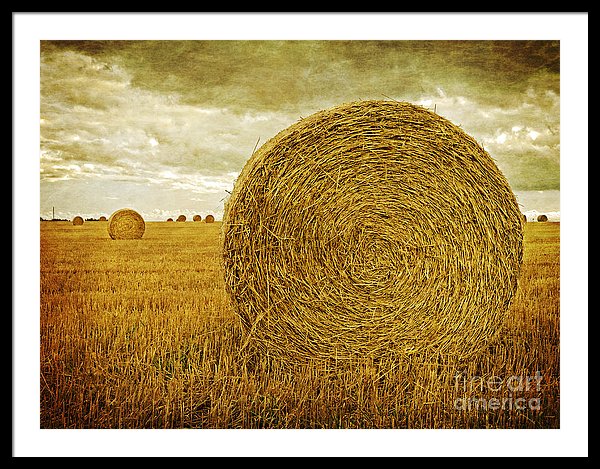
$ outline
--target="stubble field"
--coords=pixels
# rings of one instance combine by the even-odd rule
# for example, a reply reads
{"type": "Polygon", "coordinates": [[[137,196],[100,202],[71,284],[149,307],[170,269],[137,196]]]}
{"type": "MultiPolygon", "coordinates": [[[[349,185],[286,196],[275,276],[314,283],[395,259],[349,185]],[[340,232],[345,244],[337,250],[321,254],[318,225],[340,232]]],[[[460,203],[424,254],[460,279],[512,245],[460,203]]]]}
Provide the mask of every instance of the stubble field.
{"type": "Polygon", "coordinates": [[[417,356],[395,363],[378,363],[367,359],[337,366],[282,364],[245,345],[245,335],[225,296],[220,253],[220,224],[148,222],[142,240],[110,240],[106,222],[86,222],[80,227],[67,222],[40,222],[40,428],[560,428],[559,351],[560,223],[526,223],[523,269],[517,292],[497,340],[489,344],[488,351],[476,361],[458,362],[448,359],[417,356]]]}

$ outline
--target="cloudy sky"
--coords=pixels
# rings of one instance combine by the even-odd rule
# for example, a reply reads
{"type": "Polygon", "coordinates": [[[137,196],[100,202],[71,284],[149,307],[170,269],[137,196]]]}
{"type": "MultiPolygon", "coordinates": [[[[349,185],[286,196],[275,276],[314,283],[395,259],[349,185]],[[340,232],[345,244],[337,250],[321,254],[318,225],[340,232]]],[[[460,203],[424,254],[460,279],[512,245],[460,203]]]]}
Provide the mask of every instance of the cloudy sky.
{"type": "Polygon", "coordinates": [[[222,215],[224,200],[252,150],[294,122],[317,111],[346,102],[367,99],[391,99],[422,104],[459,125],[487,149],[510,183],[524,212],[559,212],[560,192],[560,46],[559,41],[281,41],[277,40],[133,41],[41,41],[40,76],[40,217],[51,218],[53,206],[59,218],[108,216],[117,208],[132,207],[149,220],[161,220],[181,214],[222,215]]]}

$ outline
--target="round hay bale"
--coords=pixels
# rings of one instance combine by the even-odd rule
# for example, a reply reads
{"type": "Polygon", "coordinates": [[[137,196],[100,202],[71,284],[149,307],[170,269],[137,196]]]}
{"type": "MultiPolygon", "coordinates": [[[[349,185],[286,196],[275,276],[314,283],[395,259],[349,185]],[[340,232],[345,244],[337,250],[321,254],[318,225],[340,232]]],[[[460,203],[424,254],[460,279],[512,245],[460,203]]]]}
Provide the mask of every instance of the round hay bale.
{"type": "Polygon", "coordinates": [[[173,218],[169,218],[165,221],[169,222],[173,222],[174,221],[173,218]]]}
{"type": "Polygon", "coordinates": [[[199,215],[194,215],[193,217],[193,221],[196,222],[200,222],[202,219],[203,218],[199,215]]]}
{"type": "Polygon", "coordinates": [[[476,141],[453,123],[419,106],[393,101],[364,101],[345,104],[304,118],[270,139],[251,156],[236,182],[223,218],[223,257],[226,290],[246,332],[244,346],[251,344],[266,354],[293,360],[335,360],[386,356],[403,357],[413,354],[432,356],[436,354],[465,358],[482,350],[498,331],[516,289],[523,254],[523,226],[520,209],[509,185],[489,155],[476,141]]]}
{"type": "Polygon", "coordinates": [[[542,214],[538,216],[537,219],[538,222],[546,222],[548,221],[548,217],[544,214],[542,214]]]}
{"type": "Polygon", "coordinates": [[[523,214],[523,221],[526,222],[527,222],[527,215],[525,214],[523,214]]]}
{"type": "Polygon", "coordinates": [[[214,223],[215,219],[213,215],[207,215],[205,219],[205,222],[208,223],[214,223]]]}
{"type": "Polygon", "coordinates": [[[100,221],[104,222],[108,220],[107,219],[105,216],[100,216],[99,218],[99,222],[100,221]]]}
{"type": "Polygon", "coordinates": [[[176,221],[177,222],[185,222],[186,220],[186,216],[182,214],[183,215],[179,215],[176,221]]]}
{"type": "Polygon", "coordinates": [[[81,216],[77,216],[73,218],[72,223],[75,226],[79,226],[84,224],[84,220],[81,216]]]}
{"type": "Polygon", "coordinates": [[[145,223],[143,218],[137,211],[127,208],[126,208],[115,211],[110,217],[108,221],[108,230],[109,236],[113,239],[141,239],[145,231],[145,223]]]}

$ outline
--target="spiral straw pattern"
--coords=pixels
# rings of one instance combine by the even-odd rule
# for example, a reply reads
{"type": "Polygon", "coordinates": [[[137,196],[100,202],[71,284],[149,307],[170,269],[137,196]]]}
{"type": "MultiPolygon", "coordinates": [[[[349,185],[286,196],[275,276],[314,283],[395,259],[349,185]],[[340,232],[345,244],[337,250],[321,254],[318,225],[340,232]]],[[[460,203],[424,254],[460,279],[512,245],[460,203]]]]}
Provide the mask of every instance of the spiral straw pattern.
{"type": "Polygon", "coordinates": [[[485,150],[455,124],[417,105],[393,101],[363,101],[344,104],[302,119],[268,141],[251,156],[235,184],[223,220],[223,255],[226,290],[246,333],[245,346],[251,342],[266,354],[297,360],[339,360],[370,356],[425,354],[440,354],[467,357],[484,347],[499,330],[518,283],[523,247],[523,218],[509,184],[485,150]]]}
{"type": "Polygon", "coordinates": [[[131,209],[125,208],[115,211],[110,217],[108,221],[108,232],[111,239],[116,239],[120,240],[125,239],[141,239],[145,231],[145,223],[143,218],[139,213],[131,209]]]}

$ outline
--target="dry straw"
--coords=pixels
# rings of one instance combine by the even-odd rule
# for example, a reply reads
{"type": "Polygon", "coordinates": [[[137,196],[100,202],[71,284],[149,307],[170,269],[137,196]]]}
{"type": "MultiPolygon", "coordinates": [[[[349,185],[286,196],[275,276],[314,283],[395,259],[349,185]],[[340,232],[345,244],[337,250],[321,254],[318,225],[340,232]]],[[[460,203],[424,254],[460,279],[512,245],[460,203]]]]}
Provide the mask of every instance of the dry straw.
{"type": "Polygon", "coordinates": [[[370,357],[444,354],[465,358],[483,349],[500,329],[516,287],[522,259],[523,226],[521,213],[511,188],[488,154],[464,131],[439,115],[415,105],[393,101],[366,101],[346,104],[306,117],[273,137],[252,155],[239,177],[226,207],[223,225],[223,252],[226,289],[246,332],[244,347],[251,344],[268,355],[297,360],[317,359],[334,360],[370,357]]]}
{"type": "Polygon", "coordinates": [[[205,219],[205,222],[208,223],[214,223],[215,219],[213,215],[207,215],[205,219]]]}
{"type": "Polygon", "coordinates": [[[196,222],[200,222],[202,219],[203,218],[199,215],[194,215],[193,217],[193,221],[196,222]]]}
{"type": "Polygon", "coordinates": [[[179,222],[185,222],[186,220],[186,216],[182,214],[183,215],[179,215],[176,221],[179,222]]]}
{"type": "Polygon", "coordinates": [[[84,224],[84,220],[81,216],[77,216],[73,218],[72,223],[73,225],[78,226],[82,225],[84,224]]]}
{"type": "Polygon", "coordinates": [[[546,215],[542,214],[538,216],[537,219],[538,222],[546,222],[548,221],[548,217],[546,215]]]}
{"type": "Polygon", "coordinates": [[[145,223],[143,217],[134,210],[126,208],[115,211],[110,217],[108,221],[108,230],[109,236],[113,239],[141,239],[145,230],[145,223]]]}
{"type": "Polygon", "coordinates": [[[99,222],[100,221],[104,222],[108,220],[107,219],[105,216],[100,216],[99,218],[99,222]]]}

